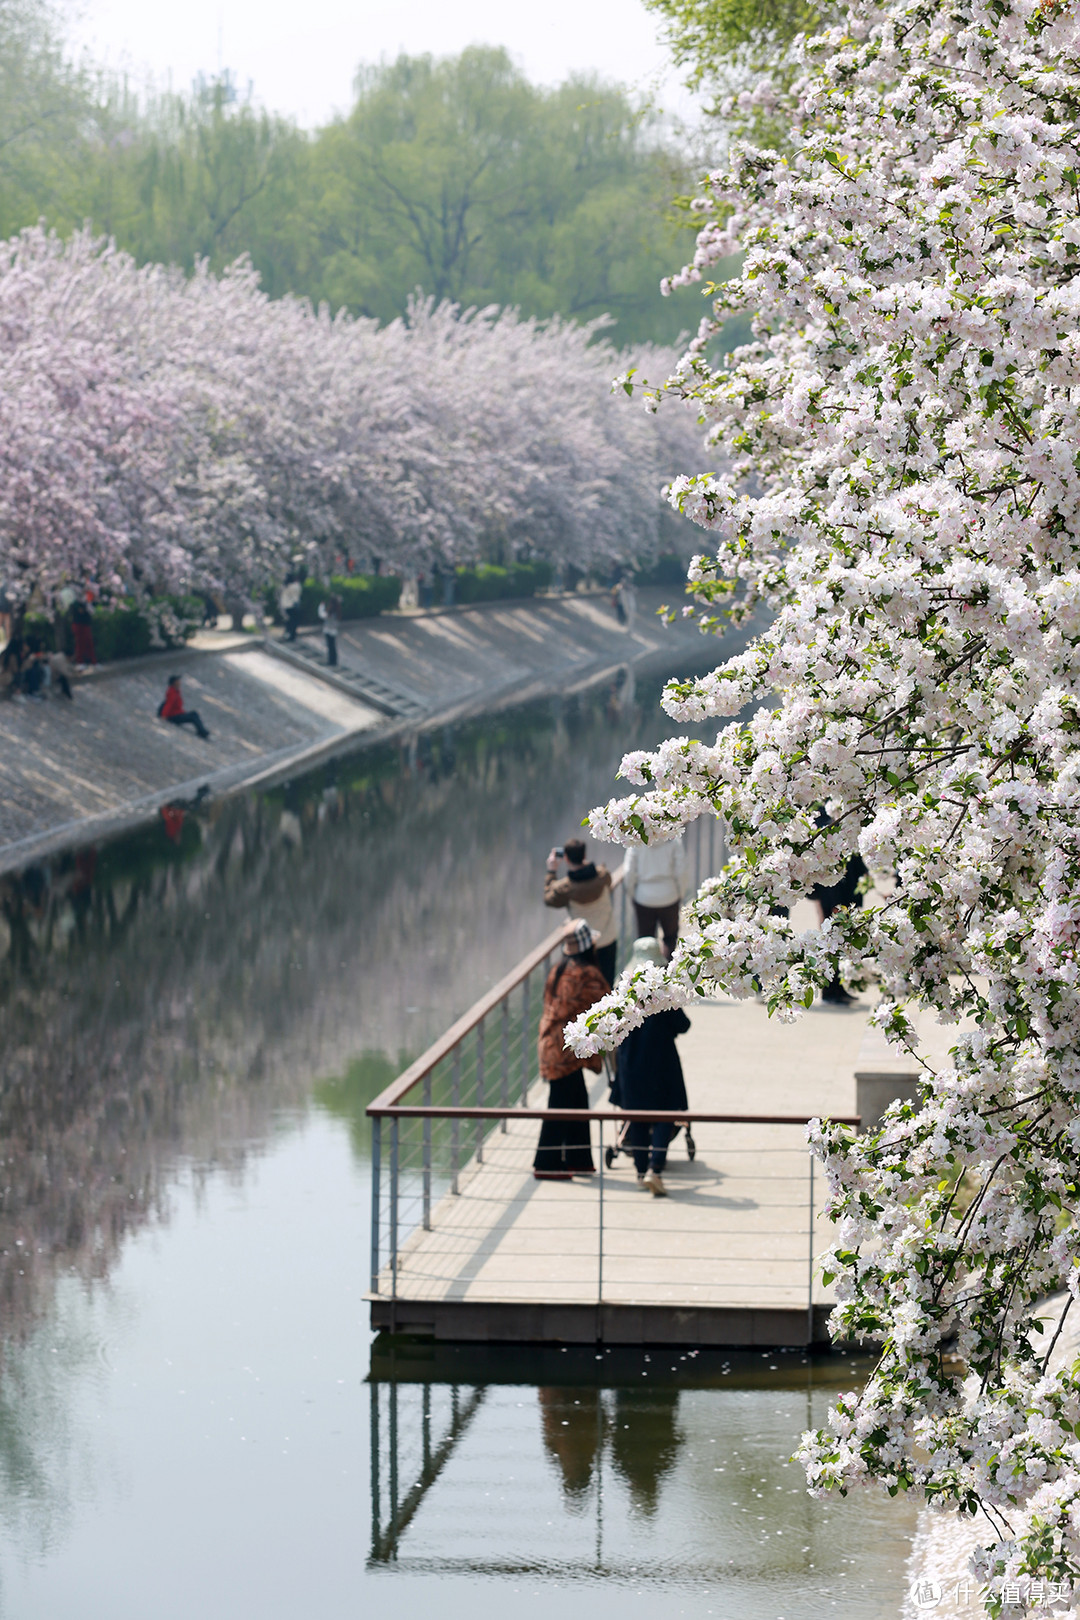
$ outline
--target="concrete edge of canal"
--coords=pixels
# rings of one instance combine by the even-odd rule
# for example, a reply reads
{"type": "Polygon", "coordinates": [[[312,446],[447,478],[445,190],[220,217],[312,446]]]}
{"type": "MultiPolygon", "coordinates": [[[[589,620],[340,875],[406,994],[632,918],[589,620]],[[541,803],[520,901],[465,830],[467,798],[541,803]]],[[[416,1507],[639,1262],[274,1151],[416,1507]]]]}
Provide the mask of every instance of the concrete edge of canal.
{"type": "Polygon", "coordinates": [[[304,635],[293,650],[261,635],[202,637],[196,646],[102,669],[77,686],[75,702],[7,703],[0,710],[0,749],[4,758],[4,794],[0,802],[0,875],[91,842],[106,841],[153,821],[168,803],[222,798],[279,783],[360,748],[560,693],[572,694],[608,680],[624,688],[640,674],[671,669],[683,657],[692,668],[738,650],[746,633],[710,645],[690,623],[663,624],[656,610],[673,592],[641,591],[641,612],[632,628],[618,624],[605,599],[596,595],[494,603],[465,609],[388,616],[343,626],[336,670],[326,668],[320,635],[304,635]],[[214,734],[211,746],[156,719],[156,704],[173,665],[183,678],[187,706],[199,708],[214,734]]]}

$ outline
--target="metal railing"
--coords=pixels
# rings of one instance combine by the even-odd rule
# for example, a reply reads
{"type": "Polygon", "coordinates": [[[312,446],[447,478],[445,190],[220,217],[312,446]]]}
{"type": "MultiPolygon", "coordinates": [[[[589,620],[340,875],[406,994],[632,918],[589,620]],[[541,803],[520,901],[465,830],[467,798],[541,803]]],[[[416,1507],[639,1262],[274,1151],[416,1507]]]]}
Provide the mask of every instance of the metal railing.
{"type": "MultiPolygon", "coordinates": [[[[628,1281],[628,1231],[605,1217],[605,1201],[628,1184],[611,1171],[618,1131],[630,1120],[684,1127],[724,1125],[735,1135],[749,1127],[770,1127],[769,1143],[726,1142],[722,1174],[730,1186],[754,1179],[758,1225],[735,1236],[758,1247],[745,1261],[732,1260],[731,1281],[716,1286],[749,1297],[766,1285],[747,1273],[760,1271],[763,1246],[788,1279],[779,1290],[790,1297],[796,1267],[806,1281],[797,1288],[807,1308],[807,1340],[813,1339],[814,1169],[803,1139],[777,1137],[773,1128],[805,1127],[810,1117],[719,1113],[549,1109],[529,1104],[538,1077],[536,1050],[545,976],[563,935],[561,925],[500,980],[368,1106],[372,1132],[371,1294],[391,1300],[402,1298],[402,1272],[408,1272],[408,1297],[447,1288],[498,1226],[501,1241],[516,1215],[496,1209],[497,1197],[482,1211],[471,1202],[466,1216],[452,1210],[486,1164],[495,1177],[506,1170],[520,1187],[523,1171],[530,1170],[532,1137],[517,1126],[548,1120],[588,1121],[599,1137],[598,1176],[593,1184],[573,1183],[551,1226],[524,1222],[519,1265],[505,1287],[507,1298],[522,1298],[550,1285],[553,1265],[565,1254],[568,1289],[603,1304],[608,1280],[618,1292],[648,1298],[678,1257],[651,1256],[628,1281]],[[577,1205],[596,1203],[594,1219],[577,1205]],[[437,1227],[440,1241],[424,1240],[437,1227]]],[[[713,818],[700,818],[688,854],[696,887],[727,858],[722,826],[713,818]]],[[[628,949],[627,901],[622,869],[615,876],[622,954],[628,949]]],[[[669,1237],[686,1247],[702,1217],[690,1199],[683,1204],[686,1229],[669,1237]]]]}

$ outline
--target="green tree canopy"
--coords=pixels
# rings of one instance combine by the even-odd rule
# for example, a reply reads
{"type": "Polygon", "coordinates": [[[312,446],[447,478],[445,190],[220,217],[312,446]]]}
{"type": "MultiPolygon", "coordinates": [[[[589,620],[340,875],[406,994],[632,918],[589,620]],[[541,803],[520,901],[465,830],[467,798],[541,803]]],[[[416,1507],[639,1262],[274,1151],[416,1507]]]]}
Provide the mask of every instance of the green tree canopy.
{"type": "Polygon", "coordinates": [[[528,316],[562,315],[585,321],[610,312],[614,341],[670,340],[699,321],[701,298],[690,289],[663,300],[658,283],[683,257],[690,239],[670,200],[691,186],[691,168],[663,124],[615,85],[578,77],[552,89],[532,85],[503,50],[475,46],[455,58],[409,57],[359,71],[352,110],[311,133],[241,97],[229,77],[196,86],[190,94],[136,99],[123,84],[70,65],[49,0],[0,0],[0,236],[41,219],[65,233],[85,223],[110,234],[141,262],[175,262],[189,270],[202,258],[216,271],[247,252],[272,296],[293,292],[386,321],[402,313],[414,290],[471,305],[516,305],[528,316]]]}
{"type": "Polygon", "coordinates": [[[696,305],[681,299],[666,311],[656,288],[680,248],[668,216],[669,199],[686,179],[676,154],[621,90],[592,79],[573,79],[551,91],[530,85],[503,50],[473,48],[452,59],[401,57],[391,65],[360,72],[353,112],[319,132],[310,148],[315,247],[309,290],[317,297],[385,318],[399,312],[413,287],[467,304],[516,304],[532,315],[559,313],[584,320],[609,311],[617,320],[620,336],[671,336],[697,318],[696,305]]]}
{"type": "Polygon", "coordinates": [[[774,63],[797,35],[814,30],[838,8],[827,0],[643,0],[647,7],[665,19],[667,40],[677,65],[688,66],[687,83],[696,88],[711,85],[733,65],[751,59],[757,68],[774,63]]]}

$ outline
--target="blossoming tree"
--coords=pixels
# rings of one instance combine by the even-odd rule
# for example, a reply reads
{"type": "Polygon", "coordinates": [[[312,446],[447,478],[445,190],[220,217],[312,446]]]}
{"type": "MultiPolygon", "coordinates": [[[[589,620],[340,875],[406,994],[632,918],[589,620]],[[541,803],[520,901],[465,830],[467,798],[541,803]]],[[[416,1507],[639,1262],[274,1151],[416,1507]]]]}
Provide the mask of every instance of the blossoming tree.
{"type": "Polygon", "coordinates": [[[714,746],[682,737],[623,763],[636,792],[593,813],[593,833],[628,843],[662,840],[702,813],[726,818],[733,859],[697,896],[669,969],[639,971],[577,1023],[577,1051],[610,1045],[649,1012],[718,986],[741,998],[761,989],[774,1013],[794,1018],[834,976],[880,983],[876,1020],[894,1042],[912,1042],[911,1008],[925,1006],[958,1027],[952,1068],[923,1074],[923,1106],[897,1105],[866,1135],[818,1122],[810,1134],[827,1167],[836,1243],[824,1269],[837,1280],[834,1332],[881,1341],[881,1358],[864,1389],[837,1402],[828,1431],[804,1439],[803,1454],[814,1490],[878,1483],[987,1516],[985,1570],[1080,1578],[1080,1366],[1052,1371],[1039,1303],[1061,1289],[1073,1310],[1080,1286],[1080,232],[1080,8],[1053,0],[894,0],[805,45],[805,71],[785,107],[764,83],[750,97],[792,123],[788,156],[739,144],[696,202],[703,223],[695,259],[680,279],[703,280],[719,257],[745,249],[742,277],[714,290],[716,318],[749,309],[757,339],[714,370],[707,321],[666,390],[696,399],[733,473],[679,477],[671,498],[711,534],[716,552],[690,569],[700,612],[746,615],[767,604],[775,617],[747,650],[704,678],[670,683],[663,701],[672,717],[692,723],[762,707],[720,730],[714,746]],[[856,850],[883,879],[874,902],[800,935],[785,911],[816,882],[834,882],[856,850]]]}
{"type": "Polygon", "coordinates": [[[214,277],[203,264],[188,278],[166,265],[144,265],[84,232],[65,242],[34,228],[0,246],[0,580],[23,602],[36,590],[47,605],[66,580],[89,580],[137,594],[193,586],[252,602],[299,558],[328,569],[345,549],[362,565],[377,556],[403,572],[469,561],[495,545],[590,567],[647,554],[659,540],[660,487],[693,443],[693,415],[678,417],[674,435],[610,394],[610,376],[619,359],[593,325],[522,320],[513,310],[470,311],[420,300],[389,326],[314,309],[298,299],[268,299],[245,261],[214,277]]]}

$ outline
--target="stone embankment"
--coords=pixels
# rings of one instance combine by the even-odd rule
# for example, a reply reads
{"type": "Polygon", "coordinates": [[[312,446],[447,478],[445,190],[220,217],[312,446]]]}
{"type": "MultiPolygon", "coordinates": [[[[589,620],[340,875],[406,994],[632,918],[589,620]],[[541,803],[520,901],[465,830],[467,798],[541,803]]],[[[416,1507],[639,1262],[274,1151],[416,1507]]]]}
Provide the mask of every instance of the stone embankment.
{"type": "Polygon", "coordinates": [[[70,845],[113,835],[157,814],[162,804],[205,790],[215,797],[293,775],[340,751],[424,726],[591,685],[625,667],[633,671],[699,666],[713,650],[692,625],[679,621],[668,628],[655,614],[660,601],[679,592],[641,591],[635,626],[619,626],[604,596],[578,596],[383,617],[342,627],[337,670],[326,669],[321,635],[307,634],[290,648],[274,637],[209,633],[181,653],[165,653],[100,669],[76,684],[74,702],[13,700],[0,704],[0,871],[14,869],[70,845]],[[208,741],[155,718],[168,673],[181,673],[186,705],[199,711],[212,734],[208,741]]]}

